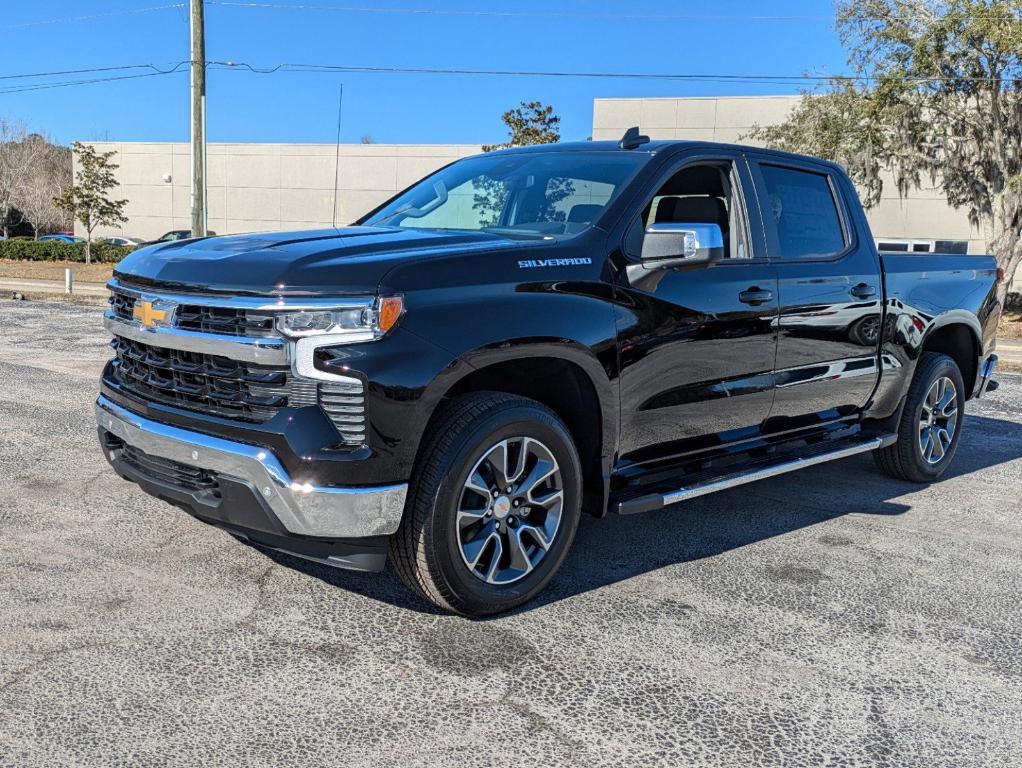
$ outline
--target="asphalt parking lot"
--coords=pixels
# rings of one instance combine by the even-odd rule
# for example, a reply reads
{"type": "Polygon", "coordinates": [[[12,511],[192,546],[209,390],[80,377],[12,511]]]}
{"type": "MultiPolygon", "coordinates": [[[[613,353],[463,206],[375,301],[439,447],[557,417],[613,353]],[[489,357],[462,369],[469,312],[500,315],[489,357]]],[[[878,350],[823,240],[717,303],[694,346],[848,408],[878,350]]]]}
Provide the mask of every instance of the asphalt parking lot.
{"type": "Polygon", "coordinates": [[[1022,759],[1022,377],[1005,375],[999,392],[972,404],[956,463],[945,482],[926,488],[889,480],[862,456],[701,499],[647,516],[585,521],[563,570],[540,601],[515,614],[477,623],[442,615],[409,596],[393,574],[365,575],[337,571],[253,549],[144,494],[112,474],[98,451],[90,409],[107,349],[98,308],[3,300],[0,304],[0,410],[5,432],[0,450],[0,766],[562,766],[1013,766],[1022,759]]]}

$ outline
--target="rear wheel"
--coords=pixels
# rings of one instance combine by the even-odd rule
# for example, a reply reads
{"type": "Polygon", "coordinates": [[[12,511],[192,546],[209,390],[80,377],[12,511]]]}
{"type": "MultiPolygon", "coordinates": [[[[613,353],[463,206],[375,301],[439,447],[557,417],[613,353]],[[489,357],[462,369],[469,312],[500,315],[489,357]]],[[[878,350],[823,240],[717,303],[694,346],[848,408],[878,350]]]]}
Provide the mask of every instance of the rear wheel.
{"type": "Polygon", "coordinates": [[[401,527],[391,540],[391,559],[402,581],[438,606],[464,615],[479,616],[506,611],[531,599],[545,587],[563,561],[572,541],[580,518],[581,474],[577,453],[566,426],[552,411],[534,400],[500,393],[476,393],[452,400],[427,436],[412,483],[413,493],[401,527]]]}
{"type": "Polygon", "coordinates": [[[938,479],[948,468],[956,451],[963,425],[965,390],[960,370],[954,360],[945,354],[924,353],[920,358],[906,401],[899,426],[897,443],[874,453],[878,466],[887,473],[897,478],[917,482],[928,482],[938,479]]]}

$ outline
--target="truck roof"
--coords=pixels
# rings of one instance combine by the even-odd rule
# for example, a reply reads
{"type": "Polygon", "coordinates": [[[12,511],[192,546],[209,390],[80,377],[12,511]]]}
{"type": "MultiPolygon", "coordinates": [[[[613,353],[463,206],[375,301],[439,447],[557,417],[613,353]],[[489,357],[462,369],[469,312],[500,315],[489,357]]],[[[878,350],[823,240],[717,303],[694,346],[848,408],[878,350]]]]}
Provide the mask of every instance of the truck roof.
{"type": "Polygon", "coordinates": [[[550,144],[542,144],[512,147],[502,149],[495,152],[508,154],[525,152],[564,151],[596,151],[619,152],[636,152],[653,153],[668,147],[684,145],[702,144],[707,142],[678,141],[668,140],[649,141],[635,149],[625,150],[620,147],[618,141],[604,141],[561,142],[550,144]]]}
{"type": "Polygon", "coordinates": [[[603,140],[599,141],[564,142],[513,147],[496,150],[491,154],[538,153],[556,151],[619,152],[655,154],[666,149],[686,147],[700,147],[715,148],[723,150],[754,151],[758,153],[767,153],[783,158],[808,160],[816,163],[839,167],[831,161],[820,158],[758,146],[699,140],[651,140],[637,147],[629,149],[622,149],[618,141],[603,140]]]}

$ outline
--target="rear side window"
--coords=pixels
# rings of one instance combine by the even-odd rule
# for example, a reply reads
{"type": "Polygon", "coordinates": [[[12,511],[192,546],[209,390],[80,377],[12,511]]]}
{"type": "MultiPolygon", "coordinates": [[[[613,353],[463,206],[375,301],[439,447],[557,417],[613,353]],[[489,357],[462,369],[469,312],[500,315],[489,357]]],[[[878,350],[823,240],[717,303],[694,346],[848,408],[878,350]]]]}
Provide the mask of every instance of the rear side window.
{"type": "Polygon", "coordinates": [[[827,257],[840,253],[847,245],[833,189],[827,175],[769,165],[760,165],[767,195],[764,205],[764,216],[772,218],[776,226],[782,259],[827,257]]]}

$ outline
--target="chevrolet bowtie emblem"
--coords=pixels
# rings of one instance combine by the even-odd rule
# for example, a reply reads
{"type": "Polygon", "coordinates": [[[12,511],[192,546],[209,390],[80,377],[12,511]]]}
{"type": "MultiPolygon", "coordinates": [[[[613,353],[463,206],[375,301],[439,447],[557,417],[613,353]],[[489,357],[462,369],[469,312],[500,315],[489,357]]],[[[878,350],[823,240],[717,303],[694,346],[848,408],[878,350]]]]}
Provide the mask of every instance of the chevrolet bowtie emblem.
{"type": "Polygon", "coordinates": [[[133,311],[133,317],[146,329],[153,330],[158,326],[168,326],[172,324],[175,306],[169,303],[146,299],[137,299],[133,311]]]}

